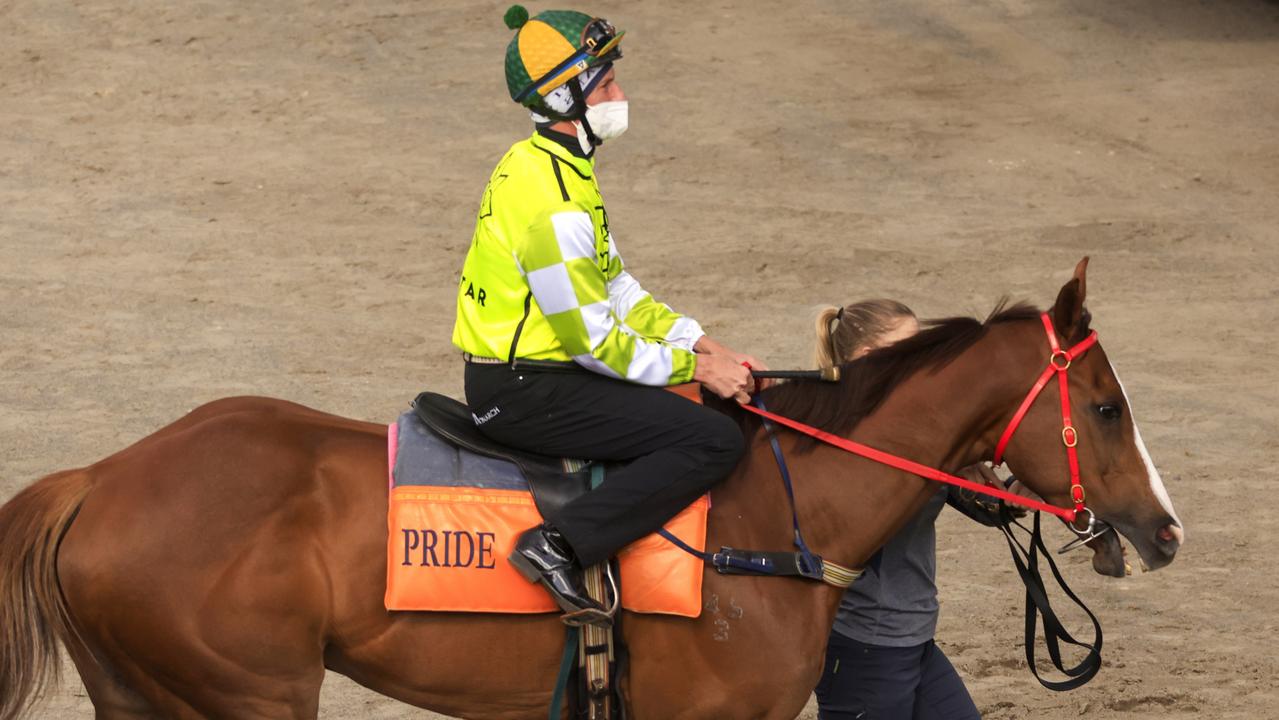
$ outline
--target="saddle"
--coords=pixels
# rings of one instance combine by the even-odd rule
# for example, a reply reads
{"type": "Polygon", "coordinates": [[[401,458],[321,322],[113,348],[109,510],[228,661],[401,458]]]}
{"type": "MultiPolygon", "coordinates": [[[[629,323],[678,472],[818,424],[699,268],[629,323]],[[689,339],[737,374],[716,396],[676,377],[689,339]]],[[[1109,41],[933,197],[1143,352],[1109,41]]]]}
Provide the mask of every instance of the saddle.
{"type": "Polygon", "coordinates": [[[590,471],[586,465],[516,449],[491,440],[479,431],[470,412],[464,404],[447,396],[431,392],[421,392],[411,404],[418,419],[436,435],[454,445],[455,462],[447,470],[437,459],[428,470],[437,474],[441,471],[452,472],[456,480],[471,484],[482,483],[482,473],[473,472],[480,467],[501,477],[506,470],[506,487],[516,487],[521,479],[525,481],[543,518],[590,488],[590,471]],[[512,463],[516,468],[504,468],[491,464],[473,463],[463,472],[465,451],[484,457],[512,463]]]}

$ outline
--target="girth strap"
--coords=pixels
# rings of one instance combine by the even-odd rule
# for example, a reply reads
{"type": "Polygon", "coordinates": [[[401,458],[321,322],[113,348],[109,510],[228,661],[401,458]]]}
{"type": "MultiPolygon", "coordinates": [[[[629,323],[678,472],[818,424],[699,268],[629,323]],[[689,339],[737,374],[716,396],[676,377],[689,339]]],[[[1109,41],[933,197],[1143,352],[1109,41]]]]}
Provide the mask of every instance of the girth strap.
{"type": "Polygon", "coordinates": [[[800,552],[769,552],[744,550],[722,547],[720,551],[711,555],[710,564],[723,574],[760,574],[783,577],[791,576],[820,581],[841,588],[847,587],[862,575],[863,570],[848,568],[811,554],[807,556],[800,552]],[[808,564],[815,561],[815,566],[808,564]]]}
{"type": "Polygon", "coordinates": [[[847,587],[863,574],[863,570],[843,566],[810,553],[806,558],[803,553],[780,551],[771,552],[746,550],[723,547],[716,553],[702,552],[692,547],[665,529],[661,529],[657,533],[682,550],[701,559],[722,574],[761,575],[784,577],[798,577],[823,582],[841,588],[847,587]]]}
{"type": "Polygon", "coordinates": [[[823,578],[822,569],[823,561],[811,555],[806,556],[798,552],[776,552],[741,550],[723,546],[718,552],[712,554],[710,562],[718,572],[725,574],[763,574],[781,576],[796,576],[819,581],[823,578]]]}

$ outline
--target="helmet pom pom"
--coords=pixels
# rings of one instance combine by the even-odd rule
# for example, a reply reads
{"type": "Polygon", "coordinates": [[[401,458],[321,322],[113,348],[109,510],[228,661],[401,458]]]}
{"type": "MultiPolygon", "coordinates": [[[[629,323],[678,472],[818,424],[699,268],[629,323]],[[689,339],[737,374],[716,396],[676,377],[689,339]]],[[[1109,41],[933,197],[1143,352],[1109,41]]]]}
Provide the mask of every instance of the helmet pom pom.
{"type": "Polygon", "coordinates": [[[529,12],[522,6],[517,4],[511,6],[504,15],[504,21],[507,27],[516,31],[525,24],[529,18],[529,12]]]}

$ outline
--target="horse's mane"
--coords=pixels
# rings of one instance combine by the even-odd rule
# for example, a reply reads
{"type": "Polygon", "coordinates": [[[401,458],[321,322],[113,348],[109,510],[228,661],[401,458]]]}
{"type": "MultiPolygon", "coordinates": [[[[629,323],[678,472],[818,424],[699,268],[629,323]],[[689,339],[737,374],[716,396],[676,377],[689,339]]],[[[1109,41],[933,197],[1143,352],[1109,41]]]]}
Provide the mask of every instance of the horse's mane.
{"type": "Polygon", "coordinates": [[[841,378],[836,386],[817,380],[800,380],[783,383],[765,392],[763,398],[769,410],[838,435],[847,434],[866,416],[876,409],[892,391],[921,369],[944,367],[981,338],[992,325],[1038,318],[1041,311],[1024,302],[1008,306],[1006,298],[999,302],[984,322],[971,317],[955,317],[925,320],[922,324],[925,329],[915,335],[886,347],[871,352],[861,358],[841,365],[841,378]]]}

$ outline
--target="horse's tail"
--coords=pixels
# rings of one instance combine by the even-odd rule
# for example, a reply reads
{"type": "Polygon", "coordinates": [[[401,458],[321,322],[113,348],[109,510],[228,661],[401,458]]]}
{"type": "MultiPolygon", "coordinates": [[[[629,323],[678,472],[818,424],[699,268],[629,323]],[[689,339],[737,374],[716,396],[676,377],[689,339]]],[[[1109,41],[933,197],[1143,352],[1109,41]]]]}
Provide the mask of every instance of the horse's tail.
{"type": "Polygon", "coordinates": [[[28,487],[0,508],[0,720],[14,720],[32,699],[58,683],[60,666],[58,640],[68,641],[74,632],[68,609],[57,578],[57,550],[62,537],[92,486],[89,476],[80,470],[49,476],[28,487]]]}

